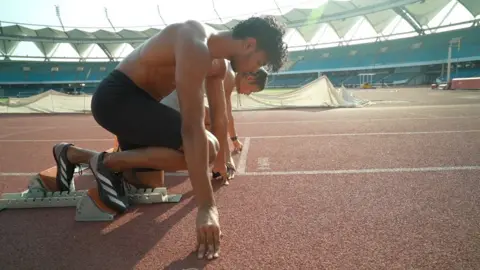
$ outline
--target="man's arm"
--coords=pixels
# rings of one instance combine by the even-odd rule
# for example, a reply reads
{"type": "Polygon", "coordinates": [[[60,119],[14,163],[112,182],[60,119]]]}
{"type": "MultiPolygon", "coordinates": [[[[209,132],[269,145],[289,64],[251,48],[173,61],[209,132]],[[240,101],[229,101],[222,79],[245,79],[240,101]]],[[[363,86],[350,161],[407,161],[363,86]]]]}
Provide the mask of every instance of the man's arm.
{"type": "Polygon", "coordinates": [[[204,121],[205,110],[204,103],[204,83],[206,74],[211,64],[211,59],[207,44],[207,36],[203,27],[197,22],[187,22],[178,31],[174,45],[176,65],[175,77],[182,120],[182,135],[184,152],[190,179],[198,206],[196,222],[197,244],[197,258],[219,258],[220,244],[220,228],[218,211],[216,207],[209,175],[209,166],[208,141],[204,121]]]}
{"type": "Polygon", "coordinates": [[[216,161],[216,170],[220,165],[224,170],[227,159],[225,152],[228,148],[228,138],[227,125],[228,121],[226,109],[224,82],[226,67],[225,61],[219,61],[219,68],[214,76],[208,77],[206,83],[207,97],[209,105],[210,114],[211,130],[218,140],[220,145],[220,149],[216,161]]]}
{"type": "MultiPolygon", "coordinates": [[[[231,107],[231,95],[227,95],[227,101],[228,121],[229,119],[228,126],[228,130],[230,137],[230,138],[237,137],[237,133],[235,128],[235,124],[231,107]]],[[[241,151],[243,146],[242,145],[238,140],[238,137],[237,140],[232,142],[236,151],[241,151]]],[[[240,88],[241,74],[237,74],[235,77],[234,82],[236,88],[238,89],[240,88]]],[[[233,90],[233,85],[232,87],[232,92],[233,90]]]]}
{"type": "Polygon", "coordinates": [[[209,166],[208,147],[208,142],[204,122],[204,90],[203,86],[206,74],[211,64],[211,60],[206,42],[206,33],[201,27],[194,22],[192,23],[188,22],[178,31],[176,43],[174,43],[176,64],[175,76],[177,91],[182,119],[182,128],[183,148],[185,155],[188,170],[191,182],[199,207],[205,207],[214,206],[215,203],[208,170],[209,166]]]}
{"type": "Polygon", "coordinates": [[[234,122],[233,114],[232,113],[231,98],[230,96],[226,96],[227,115],[228,117],[228,132],[231,138],[232,137],[237,136],[235,127],[234,122]]]}

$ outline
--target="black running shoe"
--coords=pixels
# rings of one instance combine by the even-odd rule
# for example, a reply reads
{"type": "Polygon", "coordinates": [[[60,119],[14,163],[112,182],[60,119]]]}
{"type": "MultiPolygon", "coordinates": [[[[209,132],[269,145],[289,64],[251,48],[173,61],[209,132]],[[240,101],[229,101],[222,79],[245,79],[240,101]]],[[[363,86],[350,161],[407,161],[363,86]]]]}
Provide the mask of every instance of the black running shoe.
{"type": "Polygon", "coordinates": [[[67,151],[69,147],[73,145],[69,143],[58,143],[53,148],[53,153],[56,163],[57,169],[56,180],[56,184],[59,191],[71,191],[75,189],[74,184],[72,181],[75,169],[75,165],[68,160],[67,155],[67,151]]]}
{"type": "Polygon", "coordinates": [[[94,156],[90,161],[90,167],[92,172],[96,179],[98,188],[98,192],[101,200],[110,208],[120,213],[125,212],[129,206],[127,193],[125,189],[126,187],[121,176],[111,171],[103,165],[103,160],[106,153],[103,152],[99,154],[94,156]]]}

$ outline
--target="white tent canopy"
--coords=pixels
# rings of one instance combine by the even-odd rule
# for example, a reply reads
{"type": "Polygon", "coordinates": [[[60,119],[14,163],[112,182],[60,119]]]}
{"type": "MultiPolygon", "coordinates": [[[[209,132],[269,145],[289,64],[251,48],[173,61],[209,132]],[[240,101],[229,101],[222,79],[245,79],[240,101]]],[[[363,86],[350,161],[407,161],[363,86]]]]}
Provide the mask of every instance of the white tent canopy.
{"type": "MultiPolygon", "coordinates": [[[[311,83],[297,89],[271,93],[267,90],[259,93],[254,93],[248,96],[232,93],[232,110],[240,111],[243,110],[257,110],[312,107],[310,108],[333,107],[360,107],[370,105],[369,101],[357,99],[346,88],[335,88],[326,76],[322,76],[311,83]]],[[[90,113],[91,95],[70,95],[50,90],[37,95],[23,98],[11,98],[5,102],[0,102],[0,113],[90,113]]],[[[204,104],[208,104],[207,97],[204,104]]]]}

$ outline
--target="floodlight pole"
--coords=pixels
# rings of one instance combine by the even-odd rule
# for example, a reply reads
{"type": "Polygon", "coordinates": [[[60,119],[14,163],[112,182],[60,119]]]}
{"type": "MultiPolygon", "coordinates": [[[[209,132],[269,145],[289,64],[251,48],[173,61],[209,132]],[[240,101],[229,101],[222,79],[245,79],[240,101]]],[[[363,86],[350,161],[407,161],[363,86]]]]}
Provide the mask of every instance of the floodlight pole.
{"type": "Polygon", "coordinates": [[[55,5],[56,15],[64,32],[66,32],[65,27],[64,27],[62,19],[61,20],[60,7],[57,5],[55,5]]]}
{"type": "Polygon", "coordinates": [[[159,5],[157,3],[157,12],[161,20],[165,27],[166,25],[167,27],[167,24],[163,18],[160,11],[159,5]]]}
{"type": "MultiPolygon", "coordinates": [[[[61,16],[60,9],[61,8],[57,5],[55,5],[56,15],[64,32],[66,32],[61,16]]],[[[78,44],[72,43],[72,46],[76,51],[79,56],[80,61],[84,60],[83,59],[81,55],[80,50],[78,48],[78,44]]]]}
{"type": "Polygon", "coordinates": [[[212,3],[213,9],[221,23],[223,24],[223,21],[220,16],[216,9],[215,2],[215,0],[212,0],[212,3]]]}
{"type": "Polygon", "coordinates": [[[108,15],[108,11],[106,7],[104,7],[105,14],[106,18],[114,31],[115,32],[117,32],[108,15]]]}
{"type": "Polygon", "coordinates": [[[460,46],[461,38],[455,38],[449,41],[448,53],[447,66],[447,84],[450,80],[451,76],[451,64],[452,50],[452,46],[455,45],[459,50],[460,48],[460,46]]]}
{"type": "MultiPolygon", "coordinates": [[[[285,17],[281,9],[276,0],[273,0],[279,12],[282,17],[287,23],[288,24],[292,24],[292,20],[291,22],[287,17],[285,17]]],[[[306,44],[308,43],[305,37],[301,31],[299,31],[298,27],[292,27],[301,35],[305,42],[306,43],[305,50],[309,50],[310,48],[310,44],[306,44]]]]}

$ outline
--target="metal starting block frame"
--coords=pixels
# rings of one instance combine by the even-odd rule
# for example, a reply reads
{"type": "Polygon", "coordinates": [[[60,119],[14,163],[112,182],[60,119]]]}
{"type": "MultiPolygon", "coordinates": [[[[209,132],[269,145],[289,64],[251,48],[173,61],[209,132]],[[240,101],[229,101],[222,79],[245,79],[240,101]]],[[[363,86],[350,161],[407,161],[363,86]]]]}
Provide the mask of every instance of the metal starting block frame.
{"type": "MultiPolygon", "coordinates": [[[[141,204],[168,203],[176,203],[180,201],[182,196],[181,194],[167,194],[167,188],[143,189],[138,189],[131,187],[128,193],[128,200],[130,205],[141,204]]],[[[76,214],[75,221],[110,221],[115,218],[116,214],[104,211],[98,207],[88,195],[84,195],[78,203],[76,210],[76,214]]]]}
{"type": "MultiPolygon", "coordinates": [[[[109,221],[114,219],[115,214],[105,212],[98,208],[88,195],[86,190],[67,192],[47,192],[42,189],[31,189],[18,193],[5,193],[0,196],[0,211],[6,209],[44,208],[69,207],[76,207],[76,221],[109,221]]],[[[133,205],[137,204],[174,203],[178,202],[182,199],[182,194],[168,194],[166,188],[144,189],[138,189],[131,187],[128,191],[128,197],[129,203],[133,205]]]]}
{"type": "Polygon", "coordinates": [[[86,191],[62,192],[48,192],[42,189],[30,189],[23,192],[17,193],[5,193],[1,195],[0,200],[0,211],[5,209],[38,208],[63,207],[74,207],[86,193],[86,191]]]}

